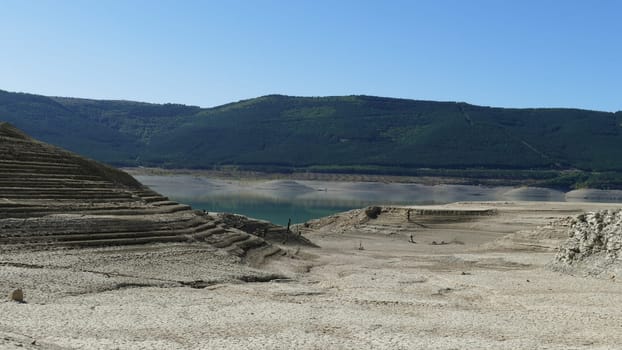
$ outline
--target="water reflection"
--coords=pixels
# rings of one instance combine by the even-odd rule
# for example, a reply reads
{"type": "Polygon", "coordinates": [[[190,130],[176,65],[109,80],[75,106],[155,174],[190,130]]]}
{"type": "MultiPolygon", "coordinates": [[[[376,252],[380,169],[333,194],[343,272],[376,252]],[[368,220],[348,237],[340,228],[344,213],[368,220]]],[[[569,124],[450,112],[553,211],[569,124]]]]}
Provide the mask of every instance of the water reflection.
{"type": "Polygon", "coordinates": [[[192,205],[196,209],[202,209],[218,212],[232,212],[266,220],[285,225],[290,218],[295,223],[369,205],[395,204],[407,205],[442,204],[463,201],[579,201],[618,202],[622,201],[622,191],[577,190],[568,193],[542,188],[524,188],[444,185],[429,186],[417,184],[362,182],[297,181],[289,180],[255,181],[213,179],[189,175],[159,176],[135,176],[142,183],[174,200],[192,205]]]}

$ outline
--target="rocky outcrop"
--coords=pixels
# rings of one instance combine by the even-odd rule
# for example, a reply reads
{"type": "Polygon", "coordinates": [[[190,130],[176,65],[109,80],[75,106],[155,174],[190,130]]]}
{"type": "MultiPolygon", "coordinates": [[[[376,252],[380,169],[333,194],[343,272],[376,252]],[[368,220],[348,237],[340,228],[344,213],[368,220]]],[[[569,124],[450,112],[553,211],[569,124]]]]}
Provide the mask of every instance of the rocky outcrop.
{"type": "Polygon", "coordinates": [[[593,212],[580,215],[574,219],[568,233],[569,238],[562,244],[551,266],[555,269],[571,273],[577,273],[614,278],[622,272],[622,210],[604,210],[606,211],[593,212]]]}
{"type": "Polygon", "coordinates": [[[230,227],[215,218],[193,210],[188,206],[172,201],[145,187],[128,174],[61,149],[35,140],[5,122],[0,124],[0,249],[21,247],[42,248],[61,246],[72,246],[76,247],[181,242],[204,242],[242,257],[248,250],[263,249],[272,252],[275,248],[261,238],[230,227]]]}

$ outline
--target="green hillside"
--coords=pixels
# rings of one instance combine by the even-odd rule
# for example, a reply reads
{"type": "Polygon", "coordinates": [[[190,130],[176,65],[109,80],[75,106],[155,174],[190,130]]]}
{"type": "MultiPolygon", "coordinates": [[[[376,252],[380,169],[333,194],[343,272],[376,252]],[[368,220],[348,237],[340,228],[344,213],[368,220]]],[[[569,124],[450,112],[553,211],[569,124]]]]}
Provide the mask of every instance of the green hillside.
{"type": "MultiPolygon", "coordinates": [[[[614,184],[615,173],[622,170],[622,112],[612,113],[572,109],[514,109],[483,107],[462,103],[421,101],[364,96],[326,97],[295,97],[271,95],[206,109],[192,106],[48,97],[0,91],[0,120],[7,121],[37,138],[114,165],[183,168],[207,168],[223,166],[282,171],[301,170],[411,174],[429,173],[466,174],[464,169],[481,174],[483,168],[487,173],[500,175],[530,171],[536,177],[549,178],[561,170],[577,169],[589,172],[606,172],[607,181],[614,184]]],[[[572,181],[589,181],[572,173],[572,181]]]]}

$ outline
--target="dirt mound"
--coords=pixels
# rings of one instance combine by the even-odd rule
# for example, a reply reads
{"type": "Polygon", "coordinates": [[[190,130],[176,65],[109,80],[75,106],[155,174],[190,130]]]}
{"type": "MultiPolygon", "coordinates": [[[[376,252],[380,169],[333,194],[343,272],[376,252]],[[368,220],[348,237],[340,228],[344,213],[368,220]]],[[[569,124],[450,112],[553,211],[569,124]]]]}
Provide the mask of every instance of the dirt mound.
{"type": "Polygon", "coordinates": [[[191,207],[170,200],[144,186],[127,173],[82,157],[54,146],[35,140],[7,123],[0,123],[0,249],[26,248],[45,248],[63,246],[84,247],[133,245],[151,243],[193,243],[202,242],[225,250],[234,255],[243,256],[250,250],[267,248],[269,244],[263,239],[229,227],[203,213],[194,211],[191,207]]]}
{"type": "Polygon", "coordinates": [[[283,245],[292,245],[299,246],[318,247],[314,243],[301,235],[301,230],[291,227],[289,231],[286,227],[277,225],[267,221],[247,217],[242,215],[229,213],[220,213],[216,214],[217,218],[223,222],[226,227],[231,227],[254,235],[260,237],[266,241],[283,245]]]}
{"type": "Polygon", "coordinates": [[[569,237],[561,246],[551,267],[556,270],[574,274],[580,274],[612,278],[622,273],[622,210],[606,210],[578,215],[573,221],[568,232],[569,237]]]}
{"type": "Polygon", "coordinates": [[[355,229],[360,225],[369,221],[370,219],[365,213],[365,209],[356,209],[316,219],[312,219],[302,224],[295,225],[293,230],[313,231],[336,233],[344,233],[355,229]]]}
{"type": "Polygon", "coordinates": [[[468,221],[476,221],[482,218],[497,216],[497,210],[488,207],[478,208],[460,208],[448,206],[429,206],[411,207],[389,206],[372,206],[360,209],[356,209],[309,221],[302,224],[296,225],[296,229],[300,229],[304,231],[312,231],[319,233],[340,234],[350,232],[357,232],[361,231],[391,235],[398,233],[410,234],[412,230],[447,224],[452,224],[468,221]]]}

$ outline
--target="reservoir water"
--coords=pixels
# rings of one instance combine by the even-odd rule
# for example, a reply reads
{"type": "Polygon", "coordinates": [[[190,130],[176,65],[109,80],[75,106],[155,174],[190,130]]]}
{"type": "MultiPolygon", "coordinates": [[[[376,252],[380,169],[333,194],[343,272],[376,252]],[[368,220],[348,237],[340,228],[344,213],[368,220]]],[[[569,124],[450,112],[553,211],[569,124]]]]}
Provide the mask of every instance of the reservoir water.
{"type": "Polygon", "coordinates": [[[290,218],[293,224],[353,209],[374,205],[410,205],[443,204],[461,201],[581,201],[622,203],[622,191],[579,190],[566,193],[549,189],[537,188],[490,187],[478,186],[450,185],[429,186],[416,184],[365,182],[340,182],[277,180],[267,181],[227,180],[188,175],[135,175],[139,181],[173,200],[190,205],[194,208],[215,212],[223,212],[236,213],[285,225],[290,218]]]}
{"type": "Polygon", "coordinates": [[[285,226],[291,218],[291,223],[300,223],[311,219],[318,218],[353,209],[365,206],[364,204],[358,205],[351,203],[309,202],[293,199],[289,201],[277,201],[266,198],[247,198],[243,197],[223,198],[216,197],[211,199],[198,201],[185,201],[184,203],[189,204],[196,209],[203,209],[209,211],[235,213],[244,215],[249,217],[261,219],[285,226]]]}

